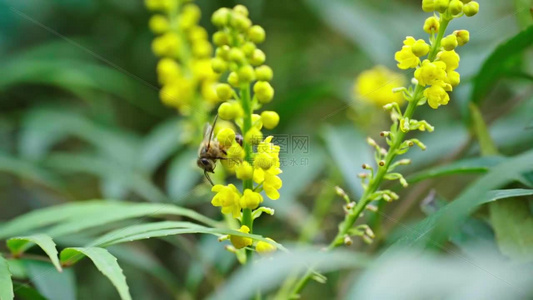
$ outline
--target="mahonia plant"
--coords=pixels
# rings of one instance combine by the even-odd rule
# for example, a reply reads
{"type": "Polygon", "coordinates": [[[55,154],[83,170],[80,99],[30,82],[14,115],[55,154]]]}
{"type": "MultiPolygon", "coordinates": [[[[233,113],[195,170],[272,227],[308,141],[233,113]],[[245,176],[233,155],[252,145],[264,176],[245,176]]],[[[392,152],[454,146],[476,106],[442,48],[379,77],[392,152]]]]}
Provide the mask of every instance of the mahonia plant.
{"type": "MultiPolygon", "coordinates": [[[[398,195],[392,191],[379,189],[384,180],[398,180],[403,187],[407,186],[407,182],[401,174],[394,170],[399,166],[409,164],[411,160],[403,159],[395,161],[396,157],[407,152],[412,146],[416,145],[425,150],[425,145],[417,139],[405,139],[406,134],[410,131],[434,131],[433,127],[427,121],[413,119],[414,112],[417,107],[428,103],[431,108],[435,109],[450,102],[449,94],[460,82],[460,75],[456,71],[459,64],[459,56],[455,51],[456,47],[465,45],[469,40],[469,32],[465,30],[458,30],[445,36],[447,27],[452,20],[465,16],[470,17],[475,15],[479,9],[479,5],[476,1],[464,0],[422,0],[423,11],[435,13],[432,17],[427,18],[423,26],[424,31],[429,34],[429,42],[409,36],[404,40],[402,49],[394,55],[400,69],[415,69],[411,87],[395,87],[393,91],[402,95],[408,103],[403,113],[397,101],[391,101],[383,107],[391,113],[392,124],[389,131],[383,131],[380,135],[385,138],[388,149],[383,148],[371,138],[367,139],[368,144],[375,148],[376,168],[368,164],[363,164],[363,169],[369,171],[359,174],[365,191],[357,203],[352,201],[342,189],[337,188],[337,193],[346,200],[345,211],[345,219],[340,225],[336,236],[326,249],[330,250],[344,244],[348,245],[352,244],[351,236],[361,236],[365,242],[371,243],[375,233],[365,224],[354,227],[355,223],[365,209],[376,211],[376,207],[368,204],[378,200],[391,201],[399,199],[398,195]]],[[[310,269],[292,289],[291,297],[298,297],[299,292],[303,289],[314,273],[310,269]]]]}
{"type": "MultiPolygon", "coordinates": [[[[456,70],[459,65],[459,55],[455,52],[456,47],[465,45],[469,40],[469,32],[465,30],[458,30],[445,36],[446,29],[451,20],[465,16],[473,16],[478,12],[479,6],[478,2],[467,0],[422,0],[422,9],[427,12],[434,12],[434,15],[426,19],[423,26],[424,31],[429,34],[429,43],[422,39],[416,39],[411,36],[406,37],[401,50],[395,53],[398,69],[415,69],[411,87],[397,87],[391,90],[400,94],[408,101],[408,105],[404,112],[400,109],[399,100],[391,98],[390,102],[383,107],[391,112],[392,123],[390,131],[384,131],[379,134],[385,138],[389,150],[382,147],[371,138],[367,139],[368,144],[375,149],[376,168],[367,163],[361,167],[369,172],[358,174],[362,181],[364,192],[358,203],[348,202],[346,209],[346,218],[340,225],[338,234],[330,246],[332,248],[345,243],[351,243],[350,236],[362,236],[366,242],[371,242],[372,230],[367,226],[353,228],[353,225],[364,209],[375,209],[369,203],[379,200],[390,201],[399,199],[397,194],[390,190],[378,190],[383,180],[398,180],[402,186],[406,187],[407,183],[402,174],[394,171],[398,166],[410,164],[410,160],[404,159],[394,161],[396,157],[405,153],[415,144],[423,150],[427,147],[417,139],[404,139],[407,132],[415,130],[432,132],[435,128],[424,120],[413,119],[414,112],[417,106],[427,104],[434,109],[447,104],[450,99],[449,94],[460,82],[460,75],[456,70]]],[[[346,194],[340,189],[339,194],[346,199],[346,194]]],[[[384,72],[378,68],[375,72],[384,72]]],[[[374,101],[385,101],[381,98],[374,101]]]]}
{"type": "Polygon", "coordinates": [[[166,105],[177,109],[180,114],[188,117],[186,124],[188,128],[182,131],[190,134],[185,141],[197,142],[195,138],[201,136],[204,125],[209,120],[209,113],[219,100],[215,92],[215,85],[219,76],[212,70],[210,60],[213,50],[212,46],[208,39],[207,31],[198,24],[201,17],[201,12],[198,6],[194,4],[192,0],[146,0],[146,5],[149,10],[155,12],[149,22],[149,27],[157,36],[152,43],[152,51],[160,59],[157,66],[158,79],[162,87],[160,91],[160,100],[166,105]]]}
{"type": "MultiPolygon", "coordinates": [[[[222,8],[213,13],[212,22],[219,30],[213,34],[213,43],[217,46],[215,56],[211,61],[212,68],[217,74],[224,75],[226,82],[219,83],[216,87],[217,100],[224,102],[218,107],[218,115],[221,119],[234,122],[243,134],[242,147],[237,140],[235,131],[230,128],[224,128],[217,133],[216,138],[227,149],[227,158],[222,161],[226,168],[234,171],[237,178],[243,181],[242,192],[233,184],[224,185],[218,184],[211,189],[215,194],[211,203],[215,206],[221,208],[222,213],[230,215],[241,222],[240,232],[252,233],[254,220],[263,213],[274,214],[274,209],[261,206],[263,199],[262,191],[270,200],[277,200],[280,196],[278,191],[282,185],[282,180],[277,176],[281,173],[279,157],[280,147],[273,143],[273,136],[263,137],[262,128],[273,129],[279,124],[279,115],[273,111],[264,111],[259,114],[253,113],[274,98],[274,90],[269,82],[273,77],[273,70],[265,64],[266,55],[256,46],[265,40],[265,31],[260,25],[252,25],[246,6],[238,5],[232,9],[222,8]]],[[[254,243],[253,239],[237,236],[228,236],[235,250],[251,247],[254,243]]],[[[260,253],[272,252],[276,248],[271,244],[264,242],[257,242],[254,249],[260,253]]],[[[248,258],[252,252],[246,251],[248,258]]]]}

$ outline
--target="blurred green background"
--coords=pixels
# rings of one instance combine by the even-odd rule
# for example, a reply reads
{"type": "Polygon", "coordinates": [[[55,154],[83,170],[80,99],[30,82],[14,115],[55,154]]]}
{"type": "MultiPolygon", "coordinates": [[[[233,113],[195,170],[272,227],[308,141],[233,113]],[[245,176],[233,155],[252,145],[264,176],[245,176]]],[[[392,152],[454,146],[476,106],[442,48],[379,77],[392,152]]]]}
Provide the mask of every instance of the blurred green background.
{"type": "MultiPolygon", "coordinates": [[[[113,201],[165,202],[190,207],[217,219],[220,211],[210,206],[210,186],[202,180],[202,172],[195,166],[196,148],[180,143],[183,132],[178,114],[160,103],[155,69],[157,61],[150,48],[153,37],[147,26],[150,15],[141,1],[113,0],[0,0],[0,222],[29,211],[50,205],[96,198],[113,201]]],[[[305,0],[285,1],[199,1],[202,12],[202,25],[212,34],[215,30],[208,20],[216,8],[243,3],[249,8],[251,20],[265,28],[268,38],[262,47],[274,72],[275,100],[264,109],[279,111],[281,122],[273,134],[306,136],[309,142],[309,152],[295,151],[285,154],[286,165],[282,177],[284,184],[280,200],[271,204],[276,210],[276,216],[259,220],[260,233],[282,241],[310,241],[321,243],[329,241],[342,217],[342,202],[334,196],[333,186],[340,185],[355,199],[362,191],[357,177],[362,163],[371,161],[371,152],[365,141],[366,135],[375,136],[390,125],[382,109],[365,107],[352,95],[354,80],[360,72],[379,64],[395,69],[394,52],[399,50],[406,35],[425,38],[422,25],[427,15],[420,10],[420,1],[305,0]],[[315,209],[319,205],[330,209],[315,209]]],[[[459,159],[479,156],[479,148],[471,133],[468,105],[475,97],[501,153],[510,157],[533,147],[533,91],[531,85],[533,64],[531,47],[505,60],[488,80],[476,81],[485,61],[498,46],[531,24],[528,1],[480,1],[481,10],[477,16],[452,22],[451,29],[468,29],[471,36],[470,44],[460,48],[462,85],[452,93],[450,104],[437,110],[423,107],[416,113],[419,118],[427,120],[437,128],[433,134],[423,133],[418,136],[428,147],[427,151],[414,150],[408,153],[414,164],[404,169],[406,174],[459,159]]],[[[148,241],[113,250],[124,268],[134,299],[200,298],[213,291],[237,264],[213,237],[187,236],[148,241]]],[[[356,240],[356,246],[367,252],[377,251],[384,244],[402,234],[403,225],[421,219],[431,207],[419,205],[432,189],[436,195],[430,206],[454,198],[476,175],[463,175],[421,182],[401,191],[402,200],[384,208],[385,217],[370,218],[381,238],[369,247],[356,240]]],[[[78,299],[115,299],[113,287],[85,262],[87,270],[76,274],[78,299]]],[[[311,285],[303,298],[314,299],[333,294],[345,296],[350,287],[335,274],[327,285],[311,285]]],[[[69,245],[83,243],[86,236],[78,235],[64,239],[69,245]]],[[[492,229],[484,222],[480,227],[493,236],[492,229]]]]}

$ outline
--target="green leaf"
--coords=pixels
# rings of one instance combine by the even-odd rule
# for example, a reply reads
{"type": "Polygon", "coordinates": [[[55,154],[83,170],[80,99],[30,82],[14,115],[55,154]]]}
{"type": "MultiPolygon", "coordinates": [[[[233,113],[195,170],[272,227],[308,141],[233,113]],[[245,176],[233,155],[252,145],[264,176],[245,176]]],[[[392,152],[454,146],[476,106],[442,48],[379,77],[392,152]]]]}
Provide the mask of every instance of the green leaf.
{"type": "Polygon", "coordinates": [[[491,192],[491,190],[501,187],[521,177],[522,174],[533,169],[533,151],[529,151],[525,153],[510,159],[492,168],[490,172],[477,180],[465,190],[453,201],[435,213],[420,222],[405,235],[394,244],[395,247],[410,245],[429,245],[438,246],[458,229],[471,212],[472,212],[479,206],[485,203],[506,197],[513,197],[519,194],[526,193],[524,190],[512,190],[505,192],[501,191],[491,192]]]}
{"type": "Polygon", "coordinates": [[[127,203],[95,200],[78,203],[74,203],[37,210],[21,216],[9,222],[0,228],[0,238],[22,234],[34,231],[44,232],[53,237],[75,233],[86,229],[132,218],[151,217],[166,215],[173,215],[187,217],[213,227],[218,226],[217,222],[198,213],[192,210],[168,204],[144,203],[127,203]],[[43,227],[52,225],[57,224],[57,225],[49,229],[43,227]]]}
{"type": "Polygon", "coordinates": [[[329,126],[325,126],[322,132],[322,136],[325,141],[326,146],[333,160],[338,167],[342,174],[346,183],[350,189],[352,193],[358,197],[364,192],[359,177],[357,176],[363,163],[371,163],[374,161],[370,153],[370,147],[364,142],[365,140],[364,136],[353,128],[353,126],[337,128],[329,126]]]}
{"type": "Polygon", "coordinates": [[[33,182],[38,183],[51,188],[58,189],[62,186],[59,181],[55,175],[37,166],[33,163],[27,161],[10,155],[6,153],[0,152],[0,172],[8,173],[33,182]]]}
{"type": "Polygon", "coordinates": [[[62,270],[58,257],[58,252],[55,244],[50,236],[43,234],[37,234],[32,236],[16,237],[12,238],[7,241],[7,246],[10,250],[15,256],[19,256],[33,245],[35,244],[42,248],[49,257],[52,263],[59,272],[63,271],[62,270]]]}
{"type": "MultiPolygon", "coordinates": [[[[499,201],[491,204],[490,209],[490,219],[496,235],[496,239],[501,252],[514,260],[521,262],[529,262],[533,261],[533,221],[527,200],[523,199],[511,199],[506,201],[499,201]]],[[[533,190],[530,191],[529,195],[533,195],[533,190]]]]}
{"type": "Polygon", "coordinates": [[[530,0],[514,0],[515,5],[515,9],[517,16],[517,18],[520,24],[521,28],[525,29],[529,26],[533,25],[533,16],[532,12],[533,6],[533,2],[530,0]]]}
{"type": "Polygon", "coordinates": [[[105,249],[96,247],[88,247],[84,248],[67,248],[62,251],[60,255],[62,265],[72,265],[81,259],[85,256],[89,257],[100,272],[102,272],[110,280],[117,290],[122,300],[131,300],[131,298],[126,280],[121,268],[117,262],[117,259],[105,249]]]}
{"type": "MultiPolygon", "coordinates": [[[[391,60],[391,55],[396,49],[393,39],[403,37],[400,32],[404,33],[410,28],[416,28],[414,21],[418,18],[404,19],[401,22],[395,18],[391,18],[386,22],[382,22],[383,14],[379,9],[374,9],[369,5],[362,1],[336,1],[306,0],[305,3],[327,24],[358,46],[375,63],[379,63],[386,62],[391,60]]],[[[388,1],[388,9],[394,10],[399,15],[410,14],[411,12],[405,9],[405,6],[397,5],[388,1]]]]}
{"type": "Polygon", "coordinates": [[[25,260],[24,263],[27,269],[29,278],[40,293],[48,299],[75,300],[76,298],[76,286],[73,269],[66,269],[60,273],[55,270],[53,266],[46,262],[33,260],[25,260]]]}
{"type": "Polygon", "coordinates": [[[485,61],[478,74],[473,81],[473,88],[471,97],[471,101],[479,104],[499,79],[510,75],[511,74],[519,72],[522,65],[520,62],[519,56],[524,50],[529,48],[533,43],[533,27],[532,25],[506,42],[497,47],[495,51],[485,61]]]}
{"type": "Polygon", "coordinates": [[[203,175],[198,171],[198,167],[193,163],[197,158],[197,152],[192,150],[180,154],[180,155],[173,158],[169,165],[166,180],[166,191],[170,198],[176,203],[182,203],[189,194],[194,185],[196,184],[203,175]]]}
{"type": "MultiPolygon", "coordinates": [[[[302,275],[309,267],[312,264],[314,270],[321,272],[329,272],[341,270],[359,268],[367,266],[371,261],[369,257],[363,254],[355,253],[342,250],[337,250],[329,252],[322,252],[315,249],[297,249],[287,253],[279,253],[271,258],[259,260],[255,263],[246,265],[238,270],[226,281],[224,285],[218,288],[215,293],[211,294],[208,299],[230,299],[234,300],[247,299],[253,299],[258,291],[264,293],[278,286],[286,279],[289,274],[293,276],[302,275]]],[[[288,295],[281,295],[278,299],[289,299],[288,295]]]]}
{"type": "Polygon", "coordinates": [[[13,284],[11,279],[11,275],[7,262],[0,253],[0,300],[6,300],[13,299],[14,297],[13,288],[13,284]]]}
{"type": "Polygon", "coordinates": [[[181,234],[192,234],[196,233],[209,234],[217,236],[226,235],[231,235],[245,237],[258,241],[263,241],[275,245],[278,249],[285,250],[285,248],[280,244],[267,239],[264,237],[259,235],[243,233],[236,230],[221,228],[210,228],[196,224],[187,222],[176,222],[166,221],[164,222],[157,222],[145,224],[135,225],[115,230],[103,236],[90,244],[92,246],[107,246],[115,244],[129,242],[146,239],[154,237],[162,237],[181,234]]]}
{"type": "Polygon", "coordinates": [[[495,166],[501,163],[507,159],[501,156],[491,156],[489,157],[484,157],[461,160],[444,166],[435,167],[428,170],[413,174],[407,178],[409,183],[413,183],[421,181],[426,179],[443,176],[456,174],[473,173],[485,173],[490,170],[490,168],[495,166]]]}
{"type": "Polygon", "coordinates": [[[143,141],[140,152],[139,165],[143,170],[147,170],[150,174],[154,172],[156,168],[173,154],[180,148],[181,144],[180,138],[182,129],[177,119],[173,118],[164,122],[153,129],[143,141]]]}

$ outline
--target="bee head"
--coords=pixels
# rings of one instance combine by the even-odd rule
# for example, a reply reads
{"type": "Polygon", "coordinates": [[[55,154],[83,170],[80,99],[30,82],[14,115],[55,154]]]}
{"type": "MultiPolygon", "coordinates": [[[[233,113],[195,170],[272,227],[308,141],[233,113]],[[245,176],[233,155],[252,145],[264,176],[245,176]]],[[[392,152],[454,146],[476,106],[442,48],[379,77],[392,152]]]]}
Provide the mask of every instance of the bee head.
{"type": "Polygon", "coordinates": [[[213,173],[215,168],[215,162],[212,160],[206,158],[202,158],[202,157],[197,159],[197,163],[198,167],[199,167],[207,172],[209,172],[213,173]]]}

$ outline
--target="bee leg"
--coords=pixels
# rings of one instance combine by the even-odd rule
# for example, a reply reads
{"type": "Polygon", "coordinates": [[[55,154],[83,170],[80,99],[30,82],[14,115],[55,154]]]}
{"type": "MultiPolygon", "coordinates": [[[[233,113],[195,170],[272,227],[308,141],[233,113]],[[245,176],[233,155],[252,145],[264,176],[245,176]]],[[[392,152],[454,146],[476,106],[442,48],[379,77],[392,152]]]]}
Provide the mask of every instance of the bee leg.
{"type": "Polygon", "coordinates": [[[204,175],[208,181],[209,181],[212,186],[214,186],[214,184],[209,175],[207,171],[204,171],[204,175]]]}
{"type": "Polygon", "coordinates": [[[235,139],[235,140],[242,148],[243,144],[243,136],[240,134],[236,134],[235,139]]]}

